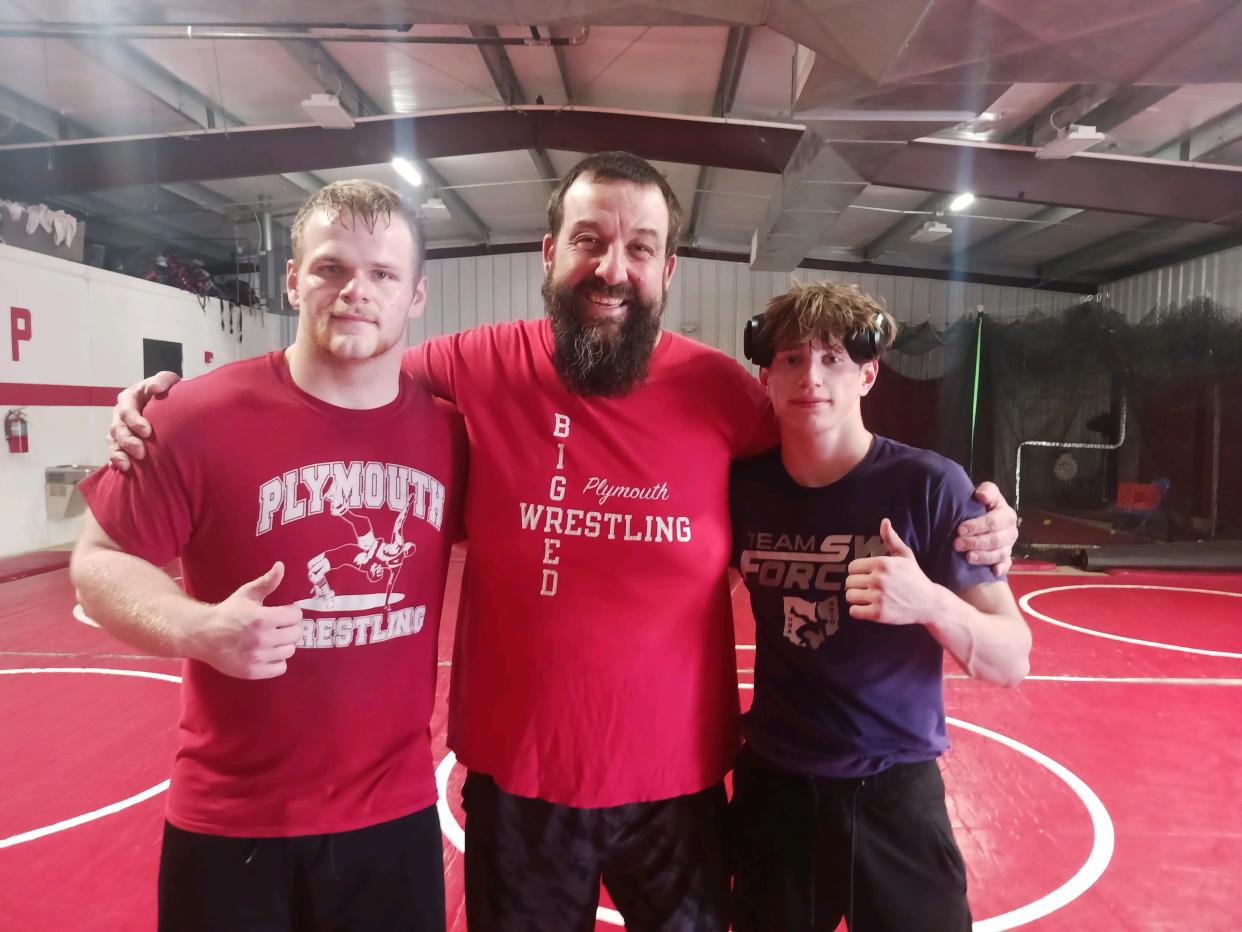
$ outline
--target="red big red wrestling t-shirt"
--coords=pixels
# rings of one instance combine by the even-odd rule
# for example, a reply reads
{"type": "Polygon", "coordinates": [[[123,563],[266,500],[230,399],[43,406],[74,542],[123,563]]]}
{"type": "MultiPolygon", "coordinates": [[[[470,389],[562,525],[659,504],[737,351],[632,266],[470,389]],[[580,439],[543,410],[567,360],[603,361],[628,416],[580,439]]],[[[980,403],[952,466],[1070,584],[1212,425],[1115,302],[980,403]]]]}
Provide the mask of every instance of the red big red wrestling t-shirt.
{"type": "Polygon", "coordinates": [[[283,676],[261,681],[236,680],[194,660],[185,662],[180,746],[173,767],[167,807],[168,821],[187,831],[256,838],[339,832],[388,821],[432,804],[436,796],[428,734],[436,674],[436,643],[450,547],[459,527],[458,503],[464,475],[464,439],[459,416],[403,375],[398,398],[380,409],[340,409],[306,394],[292,382],[282,351],[229,365],[180,385],[145,411],[154,429],[147,457],[126,475],[102,468],[81,485],[88,504],[103,530],[125,550],[161,566],[180,554],[185,587],[196,599],[216,603],[281,560],[286,568],[282,583],[265,604],[294,604],[304,611],[303,634],[283,676]]]}
{"type": "Polygon", "coordinates": [[[506,792],[572,806],[595,807],[667,798],[703,789],[724,777],[737,746],[738,701],[730,597],[725,576],[730,549],[727,485],[730,460],[772,446],[776,437],[765,395],[757,382],[725,354],[668,332],[662,333],[643,383],[622,398],[585,398],[566,391],[553,369],[550,327],[543,319],[485,327],[429,342],[406,353],[405,365],[437,393],[454,401],[466,419],[471,445],[471,472],[466,510],[469,543],[451,678],[449,743],[467,768],[491,775],[506,792]]]}

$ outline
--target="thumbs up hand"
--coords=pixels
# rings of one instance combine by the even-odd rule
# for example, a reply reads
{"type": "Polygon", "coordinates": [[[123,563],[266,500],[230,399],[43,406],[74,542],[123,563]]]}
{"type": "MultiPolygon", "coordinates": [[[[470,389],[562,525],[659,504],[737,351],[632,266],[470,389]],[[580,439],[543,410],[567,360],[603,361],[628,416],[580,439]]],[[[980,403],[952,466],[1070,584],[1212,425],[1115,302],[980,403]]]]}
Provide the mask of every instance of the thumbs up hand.
{"type": "Polygon", "coordinates": [[[302,634],[302,610],[293,606],[265,606],[263,601],[279,587],[284,575],[283,563],[277,561],[265,574],[241,586],[223,602],[208,607],[200,625],[187,635],[189,643],[185,655],[208,664],[221,673],[241,679],[264,679],[276,677],[286,672],[286,662],[293,654],[302,634]]]}
{"type": "Polygon", "coordinates": [[[883,624],[900,625],[923,623],[937,599],[939,587],[928,579],[919,566],[912,551],[900,538],[886,517],[881,524],[880,533],[890,555],[886,557],[870,557],[853,560],[849,565],[845,586],[845,596],[851,617],[883,624]]]}

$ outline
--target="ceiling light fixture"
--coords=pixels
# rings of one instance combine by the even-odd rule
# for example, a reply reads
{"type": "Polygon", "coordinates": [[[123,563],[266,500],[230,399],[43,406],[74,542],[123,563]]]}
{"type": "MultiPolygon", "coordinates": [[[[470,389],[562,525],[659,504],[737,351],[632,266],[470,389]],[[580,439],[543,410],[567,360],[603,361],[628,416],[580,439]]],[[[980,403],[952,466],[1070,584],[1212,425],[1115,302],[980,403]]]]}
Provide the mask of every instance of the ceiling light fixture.
{"type": "Polygon", "coordinates": [[[949,225],[940,221],[930,220],[923,223],[919,230],[910,236],[910,241],[924,243],[937,241],[951,234],[953,230],[949,225]]]}
{"type": "Polygon", "coordinates": [[[423,178],[416,168],[407,160],[401,157],[394,157],[391,162],[393,168],[403,180],[412,186],[419,187],[423,185],[423,178]]]}
{"type": "Polygon", "coordinates": [[[424,220],[431,222],[450,219],[450,213],[442,198],[437,196],[429,198],[423,202],[420,208],[420,212],[424,220]]]}
{"type": "Polygon", "coordinates": [[[963,192],[954,197],[949,205],[949,209],[954,212],[957,212],[965,209],[973,204],[975,200],[975,196],[970,192],[963,192]]]}
{"type": "Polygon", "coordinates": [[[1071,124],[1067,127],[1058,128],[1055,138],[1037,149],[1035,157],[1039,159],[1063,159],[1106,140],[1106,135],[1096,130],[1094,126],[1071,124]]]}
{"type": "Polygon", "coordinates": [[[314,93],[300,104],[309,117],[319,126],[326,129],[352,129],[355,125],[355,121],[352,115],[343,107],[338,96],[327,93],[314,93]]]}

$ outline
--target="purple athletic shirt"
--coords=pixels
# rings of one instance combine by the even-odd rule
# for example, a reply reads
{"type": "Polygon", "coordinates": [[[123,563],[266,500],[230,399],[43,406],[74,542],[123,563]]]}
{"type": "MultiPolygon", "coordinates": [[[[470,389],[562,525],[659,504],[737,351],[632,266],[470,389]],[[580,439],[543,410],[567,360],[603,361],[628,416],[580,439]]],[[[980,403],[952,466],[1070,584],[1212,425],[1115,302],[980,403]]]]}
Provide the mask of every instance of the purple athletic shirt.
{"type": "Polygon", "coordinates": [[[960,465],[937,454],[875,436],[867,455],[853,470],[832,485],[811,489],[798,484],[786,473],[778,450],[734,464],[730,483],[734,565],[742,571],[757,623],[754,702],[743,720],[743,734],[752,750],[782,768],[828,777],[867,777],[893,764],[932,760],[947,748],[942,685],[943,650],[923,625],[891,626],[850,618],[843,590],[848,564],[857,557],[889,555],[879,535],[881,520],[887,516],[930,579],[957,593],[996,580],[989,568],[970,565],[951,548],[959,522],[984,512],[973,497],[973,485],[960,465]]]}

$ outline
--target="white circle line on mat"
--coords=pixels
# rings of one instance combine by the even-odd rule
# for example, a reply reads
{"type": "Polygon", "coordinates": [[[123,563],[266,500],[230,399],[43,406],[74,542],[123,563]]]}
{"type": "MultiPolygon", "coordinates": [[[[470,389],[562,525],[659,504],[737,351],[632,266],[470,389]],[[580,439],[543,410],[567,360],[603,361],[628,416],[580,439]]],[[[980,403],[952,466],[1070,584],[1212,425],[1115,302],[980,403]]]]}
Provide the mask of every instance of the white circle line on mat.
{"type": "Polygon", "coordinates": [[[1032,608],[1030,602],[1035,597],[1053,592],[1092,589],[1107,589],[1152,590],[1214,595],[1236,598],[1242,598],[1242,593],[1217,590],[1170,586],[1127,584],[1106,585],[1102,584],[1084,584],[1080,585],[1049,587],[1026,594],[1019,599],[1019,605],[1026,612],[1048,623],[1087,635],[1135,645],[1205,656],[1242,659],[1242,653],[1189,647],[1113,634],[1073,624],[1051,617],[1032,608]]]}
{"type": "MultiPolygon", "coordinates": [[[[142,802],[167,790],[170,781],[165,781],[119,801],[80,815],[22,833],[0,839],[0,850],[73,828],[116,813],[142,802]]],[[[53,667],[49,668],[0,669],[0,675],[58,673],[98,674],[150,679],[175,683],[181,683],[181,677],[157,672],[106,668],[53,667]]]]}
{"type": "Polygon", "coordinates": [[[946,723],[978,734],[1011,748],[1043,767],[1066,784],[1086,808],[1092,824],[1093,844],[1087,858],[1075,874],[1057,888],[1036,900],[1005,913],[974,922],[973,932],[1002,932],[1031,922],[1067,905],[1092,886],[1101,876],[1111,860],[1115,843],[1114,826],[1104,804],[1083,780],[1063,765],[1044,754],[1008,736],[956,718],[946,716],[946,723]]]}
{"type": "MultiPolygon", "coordinates": [[[[946,717],[947,723],[991,739],[1022,754],[1049,771],[1067,785],[1087,809],[1093,828],[1093,846],[1086,860],[1076,873],[1060,886],[1037,900],[1003,914],[977,921],[973,925],[974,932],[1000,932],[1017,927],[1049,914],[1071,902],[1096,882],[1112,858],[1115,841],[1113,824],[1104,805],[1084,781],[1061,764],[1038,751],[1010,737],[952,717],[946,717]]],[[[464,831],[449,807],[447,790],[448,780],[457,759],[450,750],[436,769],[436,783],[439,795],[437,806],[443,833],[460,852],[465,850],[464,831]]],[[[623,925],[622,916],[615,910],[600,906],[596,918],[611,924],[623,925]]]]}

